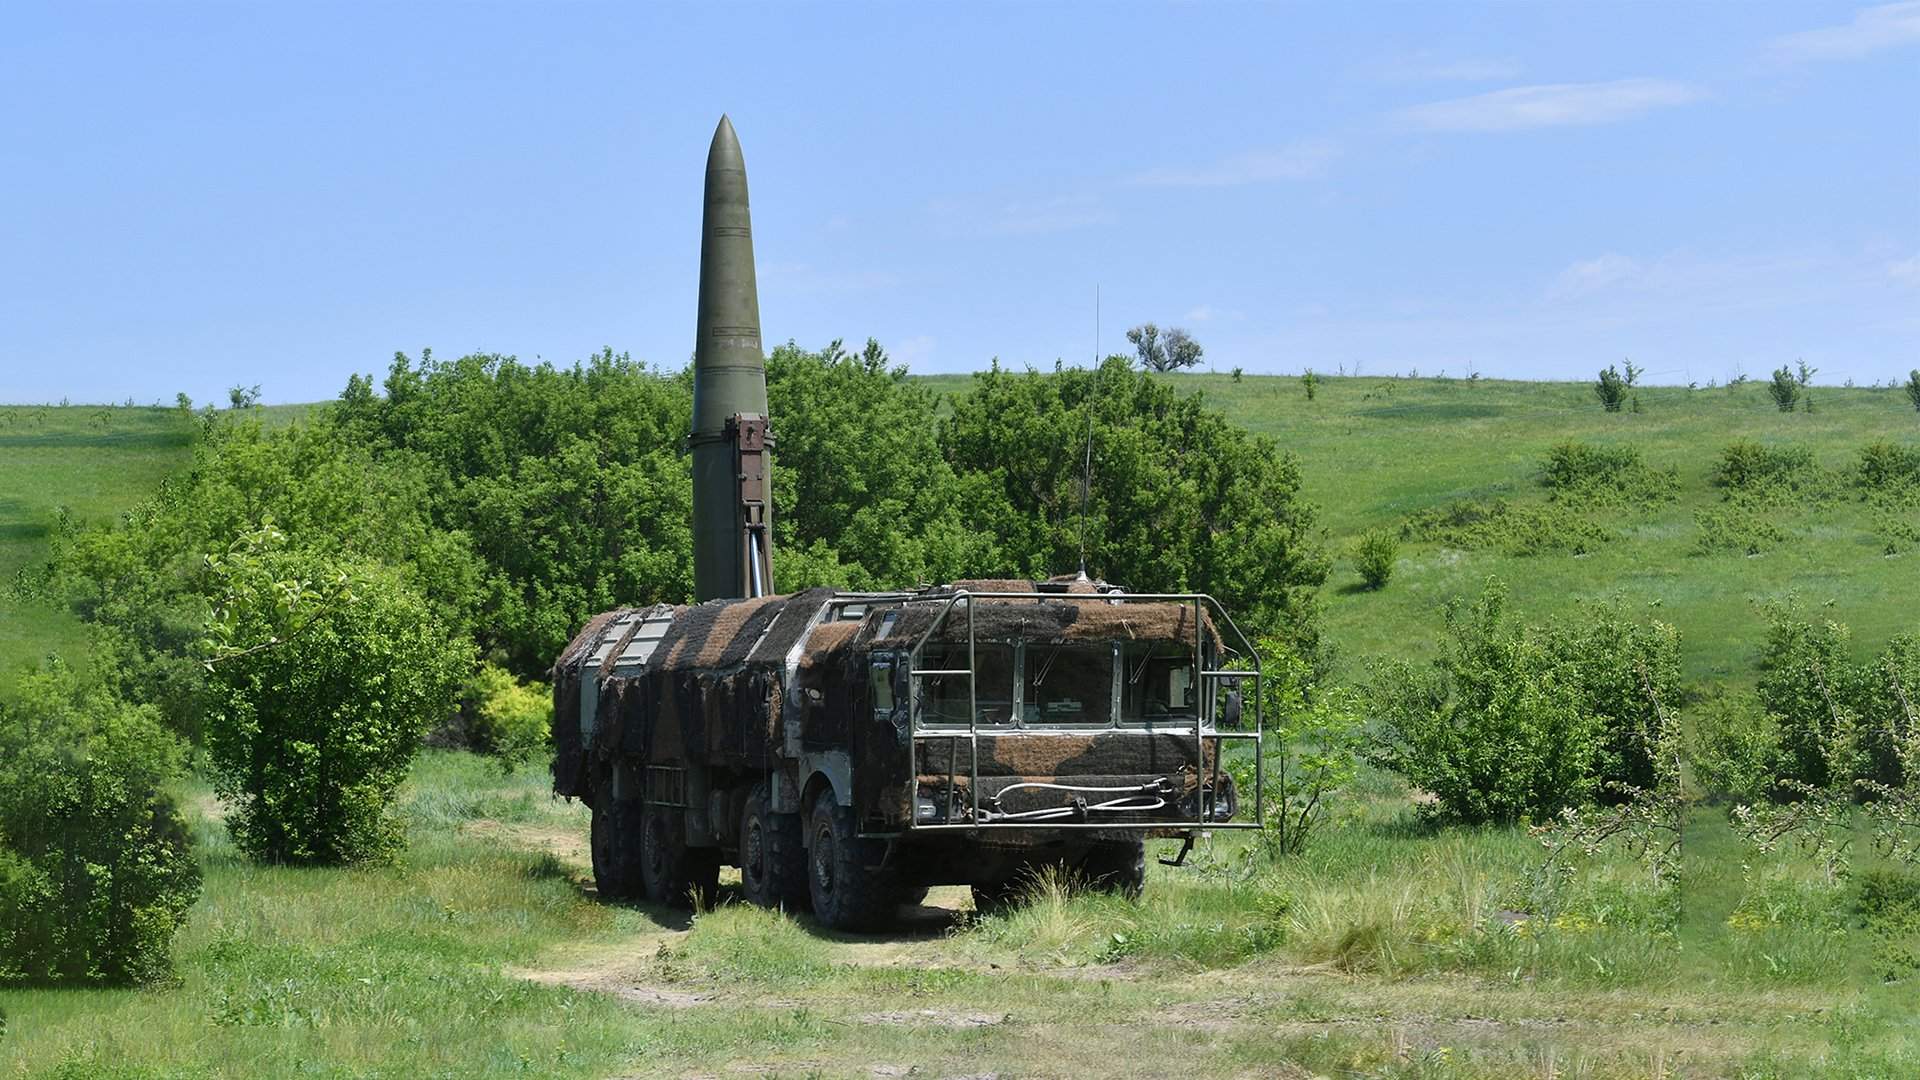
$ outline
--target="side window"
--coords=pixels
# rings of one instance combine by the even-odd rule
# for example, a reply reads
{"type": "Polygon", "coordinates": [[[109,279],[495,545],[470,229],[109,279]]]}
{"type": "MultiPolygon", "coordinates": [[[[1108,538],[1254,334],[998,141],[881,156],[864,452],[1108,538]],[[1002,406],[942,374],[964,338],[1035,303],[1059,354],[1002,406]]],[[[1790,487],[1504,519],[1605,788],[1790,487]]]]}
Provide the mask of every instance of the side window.
{"type": "Polygon", "coordinates": [[[890,716],[895,708],[894,692],[893,662],[890,656],[886,658],[876,658],[871,662],[869,683],[870,695],[875,715],[890,716]]]}

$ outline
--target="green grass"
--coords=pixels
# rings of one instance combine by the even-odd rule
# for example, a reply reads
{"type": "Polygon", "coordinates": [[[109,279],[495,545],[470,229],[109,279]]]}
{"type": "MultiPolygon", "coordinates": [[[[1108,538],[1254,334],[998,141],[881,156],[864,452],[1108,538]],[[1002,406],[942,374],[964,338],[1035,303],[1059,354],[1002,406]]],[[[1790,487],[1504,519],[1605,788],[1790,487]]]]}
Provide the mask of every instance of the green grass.
{"type": "Polygon", "coordinates": [[[403,796],[411,843],[397,866],[358,871],[254,867],[233,852],[204,786],[185,791],[206,869],[205,893],[178,942],[178,983],[145,990],[5,992],[0,1076],[239,1077],[266,1075],[373,1076],[887,1075],[1266,1075],[1421,1077],[1648,1076],[1664,1066],[1686,1076],[1908,1076],[1920,1067],[1920,1037],[1911,1021],[1912,974],[1888,985],[1858,969],[1886,949],[1807,932],[1820,925],[1857,924],[1857,888],[1823,886],[1789,855],[1749,879],[1720,811],[1702,811],[1689,840],[1687,875],[1708,903],[1675,924],[1630,858],[1602,854],[1564,889],[1552,925],[1526,925],[1537,846],[1521,830],[1425,830],[1402,793],[1379,778],[1304,858],[1272,861],[1248,854],[1237,834],[1220,834],[1179,870],[1155,865],[1141,900],[1071,894],[1043,880],[1025,905],[989,918],[917,919],[895,934],[861,938],[732,902],[696,915],[598,902],[583,879],[584,810],[548,797],[539,764],[510,773],[465,753],[427,752],[403,796]]]}
{"type": "MultiPolygon", "coordinates": [[[[1756,558],[1735,554],[1695,555],[1695,512],[1723,502],[1707,477],[1720,448],[1740,438],[1805,445],[1829,469],[1850,466],[1861,446],[1878,439],[1920,445],[1920,415],[1898,390],[1818,387],[1814,413],[1780,414],[1759,383],[1709,389],[1639,388],[1642,413],[1603,412],[1587,384],[1390,377],[1323,377],[1312,402],[1296,376],[1171,375],[1182,390],[1201,392],[1233,421],[1276,440],[1301,460],[1306,497],[1318,506],[1335,569],[1324,596],[1327,634],[1340,654],[1342,674],[1359,675],[1376,656],[1432,656],[1444,601],[1477,590],[1491,574],[1510,584],[1514,611],[1527,620],[1545,620],[1616,593],[1636,605],[1658,605],[1658,616],[1680,628],[1687,677],[1749,681],[1762,629],[1754,603],[1796,591],[1813,606],[1832,602],[1833,616],[1851,625],[1861,656],[1877,650],[1891,634],[1917,626],[1912,582],[1920,578],[1920,550],[1888,558],[1863,505],[1843,497],[1822,508],[1780,513],[1789,542],[1756,558]],[[1549,447],[1564,439],[1633,446],[1651,466],[1679,469],[1680,498],[1646,513],[1612,512],[1598,517],[1625,537],[1588,555],[1556,554],[1524,556],[1405,541],[1393,580],[1380,592],[1362,590],[1351,555],[1360,536],[1371,528],[1396,530],[1410,514],[1460,499],[1503,497],[1516,501],[1543,501],[1539,466],[1549,447]]],[[[942,393],[966,393],[969,376],[929,376],[926,383],[942,393]]]]}
{"type": "MultiPolygon", "coordinates": [[[[8,589],[19,571],[44,560],[47,540],[61,507],[83,521],[110,517],[153,493],[161,479],[187,461],[193,422],[172,409],[140,407],[50,406],[0,406],[0,590],[8,589]]],[[[85,632],[72,615],[8,595],[0,606],[0,672],[7,673],[56,653],[76,663],[84,660],[85,632]]],[[[5,693],[11,677],[0,677],[0,693],[5,693]]]]}

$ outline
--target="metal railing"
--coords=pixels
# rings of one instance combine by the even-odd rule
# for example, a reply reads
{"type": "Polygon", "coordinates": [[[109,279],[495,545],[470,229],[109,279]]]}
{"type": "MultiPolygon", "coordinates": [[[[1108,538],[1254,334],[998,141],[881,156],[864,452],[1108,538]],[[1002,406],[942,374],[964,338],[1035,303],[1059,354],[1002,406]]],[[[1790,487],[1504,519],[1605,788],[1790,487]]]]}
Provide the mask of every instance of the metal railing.
{"type": "MultiPolygon", "coordinates": [[[[909,781],[911,786],[906,827],[914,831],[964,831],[1022,829],[1120,831],[1132,829],[1260,829],[1264,820],[1264,761],[1261,718],[1262,676],[1258,653],[1222,606],[1207,594],[1008,592],[974,593],[960,589],[945,597],[911,597],[902,604],[940,603],[942,608],[908,653],[909,781]],[[998,813],[982,806],[978,684],[978,639],[973,611],[980,600],[1091,604],[1189,603],[1193,609],[1195,687],[1198,697],[1193,720],[1194,816],[1138,817],[1162,809],[1122,805],[1086,807],[1075,822],[998,813]],[[1252,821],[1214,820],[1214,813],[1221,794],[1221,770],[1226,742],[1245,741],[1253,743],[1255,777],[1252,821]],[[922,728],[924,679],[966,677],[968,708],[966,730],[922,728]],[[948,745],[944,821],[920,823],[920,743],[945,739],[948,745]],[[965,609],[967,621],[967,667],[919,668],[926,648],[958,606],[965,609]],[[1219,731],[1214,723],[1216,685],[1225,680],[1252,681],[1251,730],[1219,731]],[[1208,669],[1203,611],[1211,611],[1217,627],[1224,626],[1253,667],[1246,670],[1208,669]],[[965,820],[954,820],[961,739],[966,741],[969,760],[965,820]],[[1213,745],[1210,783],[1206,782],[1208,743],[1213,745]],[[1113,815],[1100,821],[1084,820],[1094,814],[1113,815]]],[[[1011,727],[994,738],[1087,737],[1087,728],[1041,730],[1011,727]]],[[[1073,790],[1071,784],[1023,785],[1073,790]]]]}

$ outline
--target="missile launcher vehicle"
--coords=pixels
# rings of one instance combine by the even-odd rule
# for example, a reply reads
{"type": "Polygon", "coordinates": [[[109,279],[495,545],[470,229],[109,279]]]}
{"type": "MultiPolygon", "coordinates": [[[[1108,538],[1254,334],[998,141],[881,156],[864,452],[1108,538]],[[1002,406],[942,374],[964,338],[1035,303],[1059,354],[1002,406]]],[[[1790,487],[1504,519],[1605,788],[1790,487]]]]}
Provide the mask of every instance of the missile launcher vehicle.
{"type": "Polygon", "coordinates": [[[875,928],[932,885],[969,885],[980,909],[1006,903],[1034,871],[1054,866],[1092,885],[1134,892],[1143,887],[1146,838],[1183,837],[1182,858],[1199,832],[1259,826],[1258,793],[1246,817],[1223,760],[1237,741],[1259,767],[1258,655],[1217,603],[1201,594],[1136,594],[1078,575],[1041,581],[975,580],[874,594],[818,588],[784,595],[773,592],[768,421],[744,170],[732,125],[723,117],[708,157],[693,427],[696,604],[621,608],[590,619],[554,664],[554,790],[590,805],[592,870],[602,895],[684,905],[713,897],[722,865],[738,866],[744,898],[761,905],[807,911],[832,928],[875,928]]]}

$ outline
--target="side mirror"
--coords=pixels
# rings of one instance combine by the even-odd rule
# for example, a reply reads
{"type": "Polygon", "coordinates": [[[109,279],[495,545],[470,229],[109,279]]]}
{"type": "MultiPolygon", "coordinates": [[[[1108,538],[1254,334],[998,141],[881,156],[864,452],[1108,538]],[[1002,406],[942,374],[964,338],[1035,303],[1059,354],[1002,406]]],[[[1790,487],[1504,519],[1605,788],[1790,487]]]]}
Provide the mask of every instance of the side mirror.
{"type": "Polygon", "coordinates": [[[1223,725],[1229,728],[1238,729],[1241,725],[1243,713],[1243,700],[1238,678],[1227,682],[1228,690],[1223,711],[1223,725]]]}

